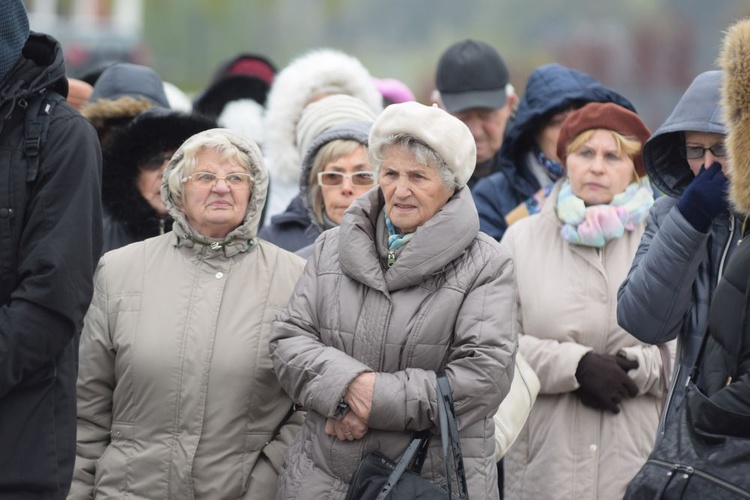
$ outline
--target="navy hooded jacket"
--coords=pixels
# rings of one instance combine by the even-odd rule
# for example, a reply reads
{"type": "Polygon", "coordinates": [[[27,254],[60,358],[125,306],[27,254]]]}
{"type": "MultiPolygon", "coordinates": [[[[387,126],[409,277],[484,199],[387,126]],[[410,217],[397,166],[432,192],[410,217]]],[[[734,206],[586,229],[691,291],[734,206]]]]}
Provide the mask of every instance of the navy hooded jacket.
{"type": "Polygon", "coordinates": [[[526,164],[526,156],[534,146],[536,133],[549,118],[560,111],[573,107],[577,108],[589,102],[613,102],[635,112],[631,103],[619,94],[603,85],[588,74],[553,63],[537,67],[529,77],[523,98],[520,103],[513,126],[504,139],[500,152],[500,171],[479,181],[472,190],[480,219],[480,230],[486,233],[499,241],[507,228],[506,215],[542,188],[539,182],[526,164]]]}

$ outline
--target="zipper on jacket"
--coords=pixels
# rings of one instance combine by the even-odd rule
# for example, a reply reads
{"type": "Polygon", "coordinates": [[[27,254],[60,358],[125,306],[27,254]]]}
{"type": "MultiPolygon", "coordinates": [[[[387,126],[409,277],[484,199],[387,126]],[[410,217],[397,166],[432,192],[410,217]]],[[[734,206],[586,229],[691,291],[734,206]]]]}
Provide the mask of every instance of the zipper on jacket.
{"type": "Polygon", "coordinates": [[[686,465],[670,463],[657,459],[650,459],[646,462],[654,463],[653,464],[670,470],[670,475],[677,473],[683,473],[686,479],[693,475],[695,475],[709,482],[716,484],[729,491],[746,498],[750,499],[750,493],[746,490],[704,471],[686,465]]]}
{"type": "MultiPolygon", "coordinates": [[[[668,415],[672,409],[670,406],[674,398],[674,394],[681,371],[682,366],[681,363],[675,363],[676,367],[675,371],[672,375],[672,378],[668,392],[667,398],[664,404],[662,413],[659,424],[658,431],[657,431],[660,436],[664,435],[666,428],[666,424],[668,415]]],[[[681,358],[683,354],[683,349],[681,349],[680,356],[681,358]]]]}
{"type": "Polygon", "coordinates": [[[161,218],[160,217],[159,224],[159,234],[161,235],[165,234],[165,223],[166,225],[165,219],[161,218]]]}
{"type": "Polygon", "coordinates": [[[730,222],[729,235],[723,251],[722,256],[720,260],[719,271],[717,279],[717,286],[720,281],[724,271],[724,266],[729,249],[732,243],[734,231],[735,231],[735,219],[734,215],[730,213],[730,222]]]}
{"type": "Polygon", "coordinates": [[[387,264],[389,268],[394,264],[396,259],[395,256],[394,252],[390,251],[389,251],[387,255],[387,264]]]}

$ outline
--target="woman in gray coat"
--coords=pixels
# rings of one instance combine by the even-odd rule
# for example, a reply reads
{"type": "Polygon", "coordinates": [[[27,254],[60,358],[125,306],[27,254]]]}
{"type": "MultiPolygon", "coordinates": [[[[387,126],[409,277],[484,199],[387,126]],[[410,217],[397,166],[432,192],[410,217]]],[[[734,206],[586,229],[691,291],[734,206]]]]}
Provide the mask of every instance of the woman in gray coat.
{"type": "MultiPolygon", "coordinates": [[[[343,499],[353,473],[363,456],[374,449],[397,461],[416,431],[430,429],[436,432],[439,421],[435,396],[436,372],[444,370],[450,383],[458,419],[470,498],[498,499],[493,414],[509,390],[518,338],[512,265],[508,256],[494,240],[479,232],[478,216],[466,183],[475,167],[475,144],[467,127],[444,111],[414,103],[389,105],[372,126],[368,155],[381,184],[356,200],[345,214],[341,226],[325,232],[316,242],[315,250],[289,304],[272,326],[271,357],[282,387],[307,411],[306,421],[287,454],[279,485],[278,499],[343,499]]],[[[439,484],[446,484],[439,438],[432,440],[421,475],[439,484]]]]}

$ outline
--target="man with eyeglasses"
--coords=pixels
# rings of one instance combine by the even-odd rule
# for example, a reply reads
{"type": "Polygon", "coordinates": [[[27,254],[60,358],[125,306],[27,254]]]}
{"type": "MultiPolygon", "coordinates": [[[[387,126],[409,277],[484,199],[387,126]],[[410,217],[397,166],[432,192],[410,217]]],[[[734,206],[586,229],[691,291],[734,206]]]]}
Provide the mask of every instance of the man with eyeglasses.
{"type": "Polygon", "coordinates": [[[670,422],[674,409],[684,397],[685,383],[693,365],[703,336],[707,330],[710,300],[728,259],[741,236],[740,221],[729,207],[727,195],[728,182],[725,173],[729,166],[724,141],[727,131],[723,122],[720,105],[721,71],[708,71],[697,76],[680,100],[671,115],[644,146],[644,164],[652,183],[666,195],[658,199],[652,208],[647,226],[628,276],[618,291],[618,324],[642,341],[657,345],[678,338],[678,352],[658,436],[670,422]]]}

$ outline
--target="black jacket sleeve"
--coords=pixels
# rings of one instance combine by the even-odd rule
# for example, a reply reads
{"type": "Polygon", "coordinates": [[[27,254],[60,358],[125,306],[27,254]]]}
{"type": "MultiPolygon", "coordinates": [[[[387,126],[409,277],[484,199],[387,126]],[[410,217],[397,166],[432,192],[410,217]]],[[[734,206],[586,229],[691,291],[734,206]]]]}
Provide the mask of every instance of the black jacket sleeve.
{"type": "Polygon", "coordinates": [[[93,292],[93,275],[102,245],[101,182],[101,153],[95,130],[84,118],[63,103],[55,107],[48,134],[41,151],[38,178],[27,190],[23,220],[18,226],[19,234],[10,236],[11,244],[17,244],[17,284],[8,301],[0,306],[0,398],[51,362],[79,331],[93,292]]]}

